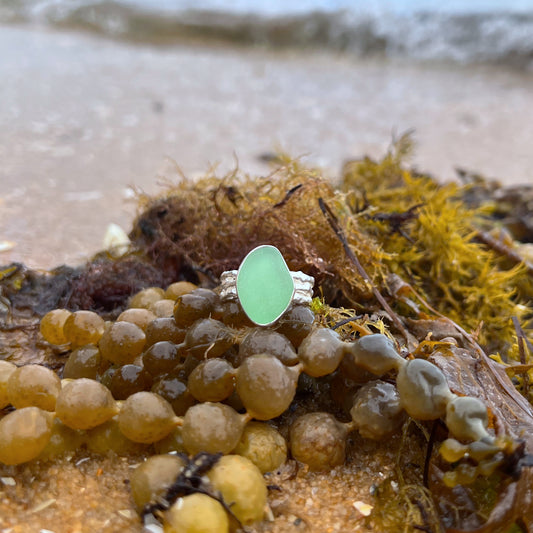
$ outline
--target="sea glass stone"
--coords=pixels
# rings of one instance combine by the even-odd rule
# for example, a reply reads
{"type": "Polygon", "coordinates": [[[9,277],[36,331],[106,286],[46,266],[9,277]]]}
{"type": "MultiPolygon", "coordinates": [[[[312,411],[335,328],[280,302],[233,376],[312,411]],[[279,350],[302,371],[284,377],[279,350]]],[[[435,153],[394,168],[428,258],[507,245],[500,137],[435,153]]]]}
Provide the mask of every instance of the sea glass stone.
{"type": "Polygon", "coordinates": [[[239,268],[236,281],[238,298],[244,311],[251,321],[260,326],[268,326],[281,317],[291,304],[295,288],[293,278],[281,253],[276,247],[269,245],[262,245],[252,250],[244,259],[239,268]]]}

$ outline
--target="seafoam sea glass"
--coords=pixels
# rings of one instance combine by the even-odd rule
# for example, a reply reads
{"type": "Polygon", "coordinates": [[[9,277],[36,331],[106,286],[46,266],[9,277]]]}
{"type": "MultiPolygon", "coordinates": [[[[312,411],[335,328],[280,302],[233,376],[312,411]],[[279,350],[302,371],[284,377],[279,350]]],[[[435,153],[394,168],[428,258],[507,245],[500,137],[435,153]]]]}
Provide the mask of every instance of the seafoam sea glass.
{"type": "Polygon", "coordinates": [[[252,250],[245,258],[239,268],[236,281],[238,298],[244,311],[251,321],[260,326],[267,326],[279,319],[291,304],[295,288],[292,276],[282,255],[276,247],[268,245],[262,245],[252,250]]]}

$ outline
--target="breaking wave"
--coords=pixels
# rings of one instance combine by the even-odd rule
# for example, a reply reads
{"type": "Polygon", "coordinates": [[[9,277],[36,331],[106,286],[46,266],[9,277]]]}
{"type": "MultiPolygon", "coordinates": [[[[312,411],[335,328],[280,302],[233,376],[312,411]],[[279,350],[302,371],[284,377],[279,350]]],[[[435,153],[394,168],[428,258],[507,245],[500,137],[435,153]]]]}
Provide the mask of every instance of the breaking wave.
{"type": "Polygon", "coordinates": [[[416,9],[380,9],[371,11],[352,7],[350,2],[319,0],[300,0],[296,2],[263,3],[244,0],[232,4],[232,8],[226,8],[223,1],[180,2],[137,0],[3,0],[0,4],[0,23],[45,25],[54,28],[88,32],[120,40],[164,45],[187,41],[214,42],[282,48],[316,48],[347,52],[362,57],[377,55],[431,61],[450,61],[460,63],[501,63],[524,69],[533,69],[533,9],[483,10],[430,10],[422,4],[416,9]]]}

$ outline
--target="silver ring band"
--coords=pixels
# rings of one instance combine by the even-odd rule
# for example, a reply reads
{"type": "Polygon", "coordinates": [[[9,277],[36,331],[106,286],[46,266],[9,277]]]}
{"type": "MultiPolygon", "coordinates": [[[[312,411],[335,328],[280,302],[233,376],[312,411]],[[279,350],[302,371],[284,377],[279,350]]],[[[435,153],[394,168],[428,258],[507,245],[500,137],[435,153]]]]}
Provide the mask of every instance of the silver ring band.
{"type": "MultiPolygon", "coordinates": [[[[295,272],[291,271],[290,273],[294,283],[294,292],[292,302],[293,305],[308,305],[312,300],[314,282],[314,278],[300,271],[295,272]]],[[[238,270],[230,270],[222,273],[220,277],[221,284],[220,297],[222,301],[234,300],[238,300],[237,287],[236,283],[238,270]]]]}

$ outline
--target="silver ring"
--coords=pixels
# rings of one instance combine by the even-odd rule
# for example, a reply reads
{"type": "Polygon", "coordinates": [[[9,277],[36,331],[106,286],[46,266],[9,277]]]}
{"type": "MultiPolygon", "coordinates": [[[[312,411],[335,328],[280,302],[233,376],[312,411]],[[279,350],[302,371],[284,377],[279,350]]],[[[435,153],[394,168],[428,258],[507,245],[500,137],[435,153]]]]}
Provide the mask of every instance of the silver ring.
{"type": "Polygon", "coordinates": [[[250,251],[241,263],[238,270],[232,270],[223,272],[220,277],[220,297],[222,301],[238,301],[249,319],[257,325],[268,326],[274,323],[293,305],[307,305],[311,303],[313,294],[314,278],[300,271],[295,272],[289,270],[283,257],[276,247],[269,245],[261,245],[250,251]]]}
{"type": "MultiPolygon", "coordinates": [[[[311,303],[312,299],[314,282],[314,277],[308,275],[300,271],[290,271],[294,284],[294,292],[292,300],[293,305],[307,305],[311,303]]],[[[220,277],[221,284],[220,287],[220,297],[222,301],[234,300],[238,300],[236,280],[237,280],[238,270],[230,270],[222,273],[220,277]]]]}

